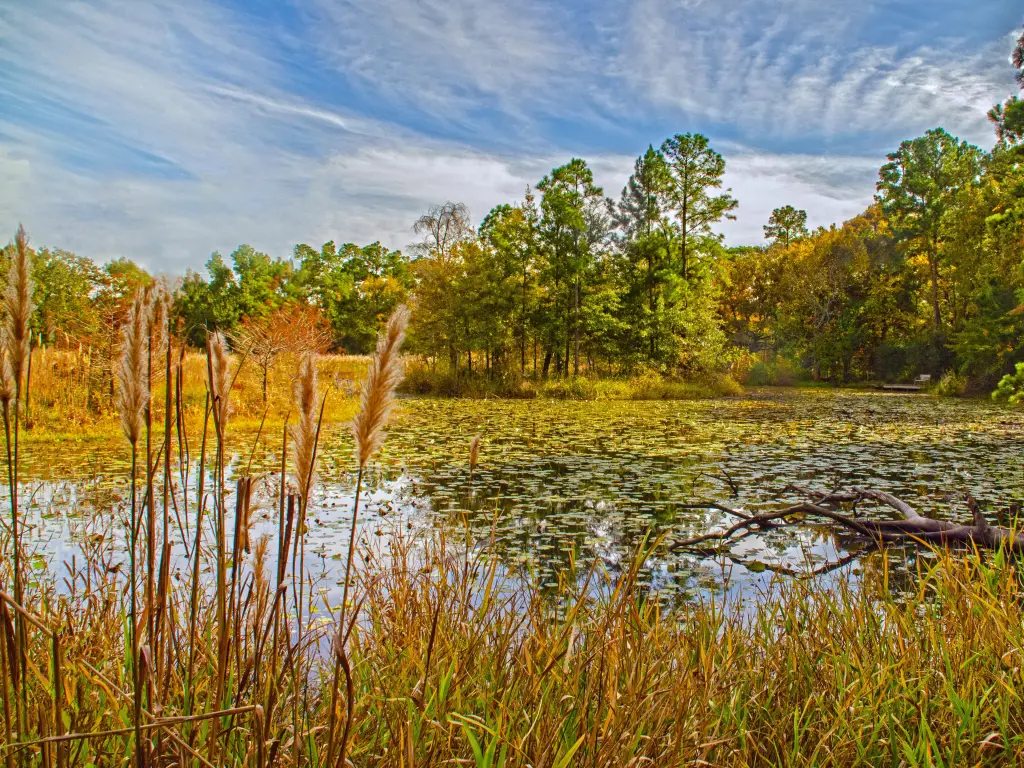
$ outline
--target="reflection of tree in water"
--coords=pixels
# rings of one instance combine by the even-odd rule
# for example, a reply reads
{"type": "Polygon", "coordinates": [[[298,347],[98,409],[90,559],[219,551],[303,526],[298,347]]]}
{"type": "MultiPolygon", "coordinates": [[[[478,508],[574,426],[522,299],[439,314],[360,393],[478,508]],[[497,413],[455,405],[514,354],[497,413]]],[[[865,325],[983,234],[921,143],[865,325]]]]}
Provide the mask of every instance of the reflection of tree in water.
{"type": "MultiPolygon", "coordinates": [[[[364,531],[370,541],[409,524],[422,531],[443,524],[455,532],[463,528],[463,511],[482,546],[496,519],[496,551],[511,568],[535,567],[539,580],[552,581],[574,563],[585,569],[596,559],[610,574],[617,574],[649,530],[671,541],[727,527],[731,518],[711,508],[683,509],[681,505],[715,500],[750,513],[776,509],[792,498],[775,492],[792,481],[824,487],[869,485],[912,499],[921,511],[948,519],[962,514],[961,493],[972,492],[994,513],[1024,496],[1024,473],[1017,458],[1023,445],[1018,422],[1007,421],[1006,412],[987,403],[931,401],[847,393],[783,393],[721,402],[594,403],[404,400],[380,461],[373,469],[364,531]],[[480,463],[471,484],[467,463],[470,437],[484,433],[480,463]]],[[[800,526],[760,533],[731,553],[685,554],[661,548],[648,560],[640,577],[659,591],[689,594],[719,590],[726,581],[760,587],[775,575],[772,568],[798,573],[831,565],[865,543],[829,525],[800,526]]],[[[85,519],[95,514],[107,518],[125,488],[127,454],[121,445],[98,439],[47,450],[28,449],[25,475],[27,483],[70,478],[78,485],[74,504],[38,494],[55,513],[85,519]]],[[[326,426],[312,520],[318,548],[332,558],[344,547],[338,532],[349,516],[354,478],[350,436],[344,424],[326,426]]],[[[265,429],[254,452],[255,427],[229,431],[229,478],[251,463],[259,496],[273,496],[276,487],[281,443],[280,428],[265,429]]],[[[194,520],[201,418],[191,418],[188,514],[194,520]]],[[[902,590],[918,556],[890,551],[889,584],[902,590]]],[[[835,574],[867,579],[881,556],[867,555],[840,566],[835,574]]],[[[276,509],[266,503],[257,509],[258,520],[273,526],[276,509]]],[[[184,516],[181,487],[176,473],[175,497],[184,516]]]]}
{"type": "MultiPolygon", "coordinates": [[[[587,570],[595,560],[610,577],[616,577],[649,537],[651,542],[678,532],[683,525],[703,529],[722,524],[725,516],[711,509],[704,515],[681,509],[671,501],[672,493],[652,485],[643,492],[610,501],[583,495],[559,495],[559,478],[569,477],[565,461],[547,461],[520,467],[504,467],[499,470],[478,470],[472,482],[467,473],[449,469],[429,475],[417,483],[416,491],[428,498],[437,518],[456,529],[468,522],[476,540],[489,540],[493,528],[495,552],[510,566],[518,565],[542,583],[554,583],[560,575],[587,570]],[[539,484],[538,476],[551,481],[539,484]]],[[[672,552],[669,538],[651,552],[640,572],[641,582],[668,594],[670,599],[692,595],[694,591],[714,591],[722,587],[722,562],[729,562],[725,553],[721,560],[672,552]]],[[[780,536],[765,536],[761,544],[783,562],[794,544],[792,531],[780,536]]],[[[834,534],[822,531],[816,535],[835,540],[834,534]]],[[[846,548],[836,541],[833,548],[842,553],[846,548]]],[[[793,563],[791,572],[799,572],[801,563],[793,563]]],[[[634,468],[629,475],[644,474],[634,468]]]]}

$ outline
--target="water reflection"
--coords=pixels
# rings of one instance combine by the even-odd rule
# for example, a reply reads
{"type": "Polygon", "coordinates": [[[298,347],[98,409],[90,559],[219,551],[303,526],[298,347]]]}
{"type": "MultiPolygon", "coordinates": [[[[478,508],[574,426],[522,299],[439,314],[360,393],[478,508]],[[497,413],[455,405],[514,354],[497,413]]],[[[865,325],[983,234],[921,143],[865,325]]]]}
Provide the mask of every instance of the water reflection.
{"type": "MultiPolygon", "coordinates": [[[[403,400],[383,453],[368,482],[361,513],[360,541],[378,548],[398,531],[424,532],[442,527],[459,537],[467,527],[474,537],[493,541],[506,569],[528,569],[544,582],[595,558],[613,572],[650,531],[666,539],[644,568],[644,580],[671,599],[684,599],[711,591],[765,589],[779,573],[804,573],[840,562],[853,574],[870,565],[872,555],[859,556],[864,543],[824,525],[771,531],[751,537],[712,557],[673,552],[673,542],[732,522],[721,510],[680,508],[697,500],[716,500],[750,513],[797,500],[781,490],[791,482],[822,487],[873,485],[912,500],[924,514],[968,518],[963,496],[968,491],[996,510],[1018,504],[1023,494],[1021,418],[1006,406],[891,394],[804,391],[759,393],[739,400],[699,402],[611,403],[403,400]],[[470,438],[483,434],[481,464],[470,479],[466,460],[470,438]]],[[[36,563],[58,564],[76,554],[83,541],[121,534],[127,493],[128,451],[122,440],[112,437],[26,449],[21,493],[29,506],[29,536],[35,544],[36,563]]],[[[324,429],[317,493],[310,508],[307,547],[315,567],[332,583],[345,552],[355,476],[351,440],[342,424],[324,429]]],[[[264,435],[252,454],[253,433],[232,433],[230,477],[252,458],[254,533],[275,536],[280,436],[264,435]]],[[[175,476],[175,538],[192,541],[198,466],[192,466],[187,494],[181,476],[175,476]]]]}

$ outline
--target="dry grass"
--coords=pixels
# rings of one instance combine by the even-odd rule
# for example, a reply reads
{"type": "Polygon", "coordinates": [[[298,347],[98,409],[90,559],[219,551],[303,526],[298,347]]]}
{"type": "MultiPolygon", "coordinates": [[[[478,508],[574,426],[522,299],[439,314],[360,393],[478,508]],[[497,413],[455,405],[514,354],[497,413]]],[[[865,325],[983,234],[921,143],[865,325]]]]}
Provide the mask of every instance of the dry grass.
{"type": "Polygon", "coordinates": [[[477,373],[453,376],[447,371],[433,371],[430,365],[420,361],[409,365],[403,389],[407,393],[444,397],[485,398],[587,400],[691,400],[741,395],[744,389],[727,375],[709,374],[693,380],[682,380],[650,371],[627,376],[607,377],[588,375],[565,378],[552,377],[547,379],[525,378],[514,372],[492,377],[477,373]]]}
{"type": "MultiPolygon", "coordinates": [[[[863,586],[786,581],[752,612],[713,602],[665,607],[651,599],[637,577],[642,552],[624,573],[564,572],[555,591],[499,575],[498,561],[486,543],[468,548],[450,538],[406,539],[397,535],[385,552],[365,552],[368,565],[357,578],[358,626],[348,646],[354,697],[348,756],[354,765],[624,766],[1011,765],[1024,758],[1024,709],[1021,705],[1024,623],[1018,574],[1007,564],[945,554],[921,572],[910,595],[893,596],[881,558],[863,586]]],[[[308,664],[300,689],[293,687],[285,666],[283,683],[259,672],[271,653],[274,599],[265,556],[258,546],[252,558],[252,596],[236,615],[242,639],[231,667],[231,695],[220,706],[263,707],[259,724],[252,709],[223,720],[218,765],[257,765],[258,729],[263,727],[265,756],[277,765],[325,765],[332,696],[315,681],[329,678],[332,660],[321,625],[311,624],[291,646],[308,664]],[[301,751],[294,757],[296,721],[301,751]]],[[[102,568],[105,555],[96,552],[90,566],[79,565],[71,594],[40,593],[32,600],[45,621],[60,625],[65,655],[63,702],[73,732],[117,729],[128,715],[122,638],[125,620],[116,597],[123,583],[102,568]]],[[[196,632],[174,623],[174,642],[195,652],[197,672],[191,689],[185,685],[181,661],[171,663],[157,695],[163,717],[187,711],[191,699],[201,714],[215,709],[216,634],[211,594],[202,592],[196,632]]],[[[210,732],[189,724],[171,726],[162,747],[165,766],[190,763],[178,740],[207,755],[210,732]]],[[[128,740],[121,733],[73,745],[80,764],[124,764],[128,740]]],[[[43,719],[49,714],[48,649],[41,636],[32,644],[33,664],[44,673],[31,683],[29,699],[43,719]]]]}
{"type": "MultiPolygon", "coordinates": [[[[32,379],[32,427],[26,434],[28,440],[45,442],[68,433],[108,434],[118,428],[117,391],[108,369],[101,368],[101,360],[89,350],[44,348],[33,348],[32,379]]],[[[266,426],[280,427],[289,413],[295,414],[293,402],[294,383],[302,356],[283,353],[269,371],[267,407],[263,406],[261,373],[256,366],[244,362],[231,390],[231,423],[239,429],[256,428],[266,412],[266,426]]],[[[361,356],[326,355],[316,358],[321,379],[332,391],[325,412],[325,422],[334,423],[349,420],[357,409],[358,383],[365,375],[369,359],[361,356]]],[[[207,366],[205,354],[188,350],[182,362],[182,385],[181,402],[189,421],[202,420],[206,390],[207,366]]],[[[154,418],[159,422],[163,414],[163,379],[153,383],[154,418]]],[[[233,353],[230,365],[237,366],[239,356],[233,353]]],[[[175,342],[175,364],[180,346],[175,342]]]]}
{"type": "MultiPolygon", "coordinates": [[[[385,544],[356,553],[353,538],[341,602],[334,603],[306,569],[303,519],[311,490],[289,491],[284,457],[276,483],[277,545],[251,537],[248,524],[253,480],[242,468],[228,487],[223,429],[207,429],[221,403],[204,395],[197,410],[204,425],[198,465],[209,468],[193,481],[194,492],[156,509],[154,492],[166,475],[194,465],[194,454],[179,455],[138,474],[146,490],[114,506],[106,535],[86,538],[65,576],[41,572],[14,598],[5,590],[24,557],[0,562],[0,684],[3,726],[0,756],[9,768],[20,766],[403,766],[724,766],[1003,766],[1024,761],[1024,595],[1017,567],[1002,556],[942,552],[922,564],[907,590],[893,590],[884,553],[867,560],[859,582],[780,581],[754,604],[718,601],[663,603],[647,588],[642,574],[658,543],[649,541],[616,571],[580,561],[560,572],[556,586],[541,585],[530,571],[506,571],[493,540],[472,542],[458,528],[410,538],[399,525],[385,544]],[[169,578],[170,545],[181,546],[188,573],[169,578]],[[136,616],[135,584],[148,585],[136,616]],[[145,539],[151,557],[136,558],[136,545],[145,539]],[[124,562],[125,540],[130,541],[130,568],[124,562]]],[[[402,329],[390,327],[371,367],[358,420],[356,464],[364,468],[381,441],[398,372],[396,353],[402,329]]],[[[179,414],[209,374],[209,390],[232,394],[234,429],[249,407],[238,382],[228,389],[230,362],[186,355],[171,407],[179,414]]],[[[312,439],[312,449],[296,451],[299,476],[314,478],[321,399],[311,360],[299,367],[296,440],[312,439]]],[[[160,431],[135,441],[168,452],[179,443],[160,431]]],[[[21,552],[3,527],[0,537],[5,552],[21,552]]],[[[252,379],[252,398],[262,404],[262,381],[252,379]]]]}

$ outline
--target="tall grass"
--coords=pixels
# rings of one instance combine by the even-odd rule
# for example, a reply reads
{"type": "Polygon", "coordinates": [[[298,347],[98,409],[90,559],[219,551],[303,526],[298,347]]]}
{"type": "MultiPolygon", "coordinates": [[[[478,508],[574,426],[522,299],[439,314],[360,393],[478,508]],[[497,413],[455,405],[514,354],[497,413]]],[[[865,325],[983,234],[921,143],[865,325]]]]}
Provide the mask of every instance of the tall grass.
{"type": "MultiPolygon", "coordinates": [[[[893,594],[882,556],[863,584],[782,581],[754,608],[720,602],[661,604],[639,579],[646,553],[640,550],[621,573],[583,567],[562,574],[555,591],[504,574],[487,540],[467,549],[443,535],[422,539],[397,535],[380,551],[364,551],[368,565],[355,577],[360,619],[346,646],[352,674],[353,714],[346,756],[352,765],[607,766],[1013,765],[1024,758],[1021,651],[1024,635],[1020,582],[1012,568],[998,561],[944,554],[921,569],[909,595],[893,594]]],[[[158,717],[144,711],[147,727],[167,735],[159,759],[166,765],[331,765],[328,722],[335,711],[329,682],[333,661],[323,629],[307,628],[302,638],[277,638],[278,651],[309,664],[298,691],[292,689],[288,662],[281,682],[258,673],[274,640],[272,599],[257,547],[251,598],[239,613],[244,635],[239,666],[232,666],[231,706],[219,709],[209,697],[216,658],[215,627],[206,622],[193,638],[178,632],[176,642],[192,642],[202,662],[196,690],[201,715],[222,718],[217,758],[201,762],[214,732],[206,720],[172,719],[183,709],[176,664],[158,717]],[[282,697],[273,709],[264,705],[273,691],[282,697]],[[295,734],[303,746],[294,757],[295,734]]],[[[74,732],[89,724],[100,736],[70,744],[77,764],[117,764],[125,759],[125,678],[116,641],[121,622],[110,594],[121,585],[98,568],[81,566],[75,576],[76,591],[53,600],[65,643],[65,705],[74,732]]],[[[48,687],[39,679],[31,684],[32,702],[45,702],[48,687]]],[[[31,750],[38,765],[46,745],[37,738],[31,750]]],[[[36,643],[34,661],[45,663],[44,647],[36,643]]]]}
{"type": "Polygon", "coordinates": [[[583,400],[687,400],[742,395],[743,389],[728,375],[708,374],[688,380],[663,375],[653,371],[638,372],[632,375],[599,377],[592,375],[563,378],[525,378],[515,371],[489,377],[478,373],[453,375],[446,370],[436,371],[429,366],[419,362],[410,366],[402,388],[406,393],[444,397],[583,400]]]}
{"type": "MultiPolygon", "coordinates": [[[[305,566],[305,520],[315,507],[317,450],[327,399],[315,358],[303,358],[296,372],[291,432],[283,426],[277,478],[253,477],[248,463],[228,457],[224,448],[243,364],[210,339],[202,409],[185,408],[182,380],[187,357],[151,334],[154,305],[140,296],[124,333],[118,390],[126,449],[137,459],[144,455],[148,407],[153,440],[145,471],[133,465],[131,497],[116,509],[107,535],[87,538],[62,572],[43,573],[17,587],[27,545],[12,534],[17,505],[15,433],[9,438],[12,525],[4,528],[5,559],[0,566],[0,674],[3,725],[0,755],[6,766],[435,766],[623,766],[1012,765],[1024,759],[1024,591],[1015,564],[997,554],[945,553],[918,560],[916,579],[896,590],[883,552],[868,559],[858,580],[780,580],[755,600],[664,601],[646,583],[646,567],[659,542],[647,540],[618,567],[573,560],[552,586],[501,562],[494,538],[471,542],[456,530],[410,535],[399,524],[383,544],[358,545],[358,505],[353,510],[341,600],[334,604],[305,566]],[[271,487],[277,535],[254,536],[250,525],[255,484],[271,487]],[[189,424],[202,427],[198,463],[187,441],[189,424]],[[177,578],[169,578],[171,546],[182,555],[177,578]],[[161,558],[138,557],[142,540],[161,558]],[[193,499],[184,479],[196,468],[193,499]],[[168,488],[157,510],[155,488],[168,488]],[[140,599],[135,586],[153,583],[140,599]]],[[[404,314],[390,321],[371,362],[355,422],[356,505],[381,443],[398,380],[404,314]]],[[[18,424],[14,363],[0,378],[0,397],[18,424]]],[[[470,445],[470,468],[479,462],[479,440],[470,445]]]]}
{"type": "MultiPolygon", "coordinates": [[[[89,347],[59,347],[34,344],[32,351],[32,426],[22,437],[36,443],[85,434],[106,435],[118,427],[117,384],[112,385],[110,367],[89,347]]],[[[256,366],[248,365],[241,370],[232,387],[232,422],[240,427],[255,429],[266,414],[266,424],[280,427],[289,410],[293,383],[302,356],[285,353],[268,372],[268,404],[263,403],[261,375],[256,366]]],[[[325,416],[330,422],[351,419],[357,407],[358,383],[365,375],[369,360],[365,357],[342,355],[322,355],[317,362],[322,382],[336,392],[329,400],[325,416]]],[[[174,345],[172,408],[180,403],[183,413],[191,421],[201,422],[207,388],[206,353],[189,348],[183,349],[176,341],[174,345]]],[[[156,384],[160,402],[153,407],[162,413],[164,391],[158,375],[156,384]]],[[[166,362],[164,358],[155,368],[161,375],[166,362]]]]}

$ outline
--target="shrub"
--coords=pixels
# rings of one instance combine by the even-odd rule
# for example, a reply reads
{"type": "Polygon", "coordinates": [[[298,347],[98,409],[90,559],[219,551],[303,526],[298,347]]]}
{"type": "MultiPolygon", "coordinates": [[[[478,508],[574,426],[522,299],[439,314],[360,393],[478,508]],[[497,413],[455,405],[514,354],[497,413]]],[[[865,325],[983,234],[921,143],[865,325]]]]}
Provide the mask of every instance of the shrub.
{"type": "Polygon", "coordinates": [[[1013,405],[1018,405],[1024,402],[1024,363],[1017,363],[1015,367],[1015,373],[1004,375],[997,385],[997,389],[991,395],[994,400],[1004,400],[1013,405]]]}
{"type": "Polygon", "coordinates": [[[961,397],[967,392],[968,384],[967,377],[952,370],[946,372],[940,379],[938,383],[934,386],[933,391],[937,395],[949,397],[961,397]]]}
{"type": "Polygon", "coordinates": [[[742,381],[751,386],[793,386],[798,383],[808,381],[810,377],[809,372],[803,367],[789,359],[781,356],[776,356],[775,359],[766,362],[757,361],[750,367],[742,381]]]}

